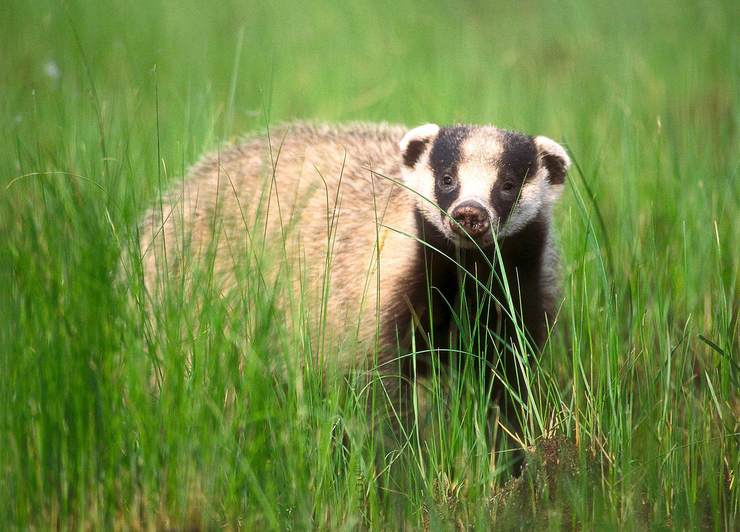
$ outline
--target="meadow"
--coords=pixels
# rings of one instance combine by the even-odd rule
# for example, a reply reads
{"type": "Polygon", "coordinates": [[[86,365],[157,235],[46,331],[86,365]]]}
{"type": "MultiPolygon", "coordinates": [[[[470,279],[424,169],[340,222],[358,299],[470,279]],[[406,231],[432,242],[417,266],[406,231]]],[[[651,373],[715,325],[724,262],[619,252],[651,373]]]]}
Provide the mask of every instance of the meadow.
{"type": "Polygon", "coordinates": [[[733,529],[740,524],[740,340],[740,176],[740,8],[732,1],[519,2],[441,1],[308,2],[8,0],[0,8],[0,364],[0,527],[6,529],[461,529],[522,528],[733,529]],[[201,305],[172,298],[155,328],[144,305],[129,304],[145,292],[137,274],[120,275],[120,256],[134,249],[139,216],[204,153],[242,135],[294,118],[334,121],[365,120],[420,124],[483,123],[551,137],[566,145],[574,161],[555,219],[563,251],[563,301],[553,337],[527,375],[533,393],[520,410],[526,417],[527,468],[512,478],[511,441],[486,435],[484,400],[462,370],[434,388],[432,429],[420,437],[416,424],[394,440],[386,419],[369,413],[363,381],[292,361],[306,353],[308,340],[287,330],[267,291],[249,295],[240,318],[230,315],[204,280],[201,305]],[[284,360],[289,371],[272,371],[273,360],[284,360]]]}

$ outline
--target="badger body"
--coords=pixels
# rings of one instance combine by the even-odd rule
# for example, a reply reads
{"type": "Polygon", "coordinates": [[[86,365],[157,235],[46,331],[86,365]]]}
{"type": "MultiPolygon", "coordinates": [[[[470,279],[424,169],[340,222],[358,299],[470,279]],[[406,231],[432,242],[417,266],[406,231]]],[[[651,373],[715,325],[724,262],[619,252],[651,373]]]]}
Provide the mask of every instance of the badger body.
{"type": "Polygon", "coordinates": [[[345,368],[376,364],[381,368],[413,347],[445,361],[461,307],[469,308],[478,325],[476,346],[495,344],[491,352],[522,339],[513,323],[521,323],[535,351],[545,341],[557,297],[557,254],[551,228],[551,209],[561,191],[569,160],[564,150],[550,139],[509,132],[489,126],[440,127],[430,123],[410,130],[398,125],[354,123],[341,126],[293,123],[274,128],[266,135],[255,136],[206,157],[144,217],[141,227],[141,248],[144,279],[149,293],[158,294],[171,279],[188,280],[198,263],[207,258],[223,297],[239,287],[239,269],[260,251],[271,250],[274,259],[265,263],[266,285],[279,272],[290,271],[292,297],[281,299],[288,321],[299,326],[288,307],[299,305],[305,312],[301,320],[319,345],[315,352],[338,353],[336,363],[345,368]]]}

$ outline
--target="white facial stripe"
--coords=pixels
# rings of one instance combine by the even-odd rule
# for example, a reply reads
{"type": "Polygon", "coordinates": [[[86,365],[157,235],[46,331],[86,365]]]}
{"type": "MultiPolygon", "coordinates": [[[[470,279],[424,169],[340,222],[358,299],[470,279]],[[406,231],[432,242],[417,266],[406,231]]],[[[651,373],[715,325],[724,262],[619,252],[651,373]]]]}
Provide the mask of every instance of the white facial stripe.
{"type": "Polygon", "coordinates": [[[496,180],[495,170],[491,166],[475,162],[462,164],[458,168],[458,175],[460,186],[458,199],[471,198],[483,199],[486,203],[490,203],[490,199],[491,191],[496,180]]]}
{"type": "Polygon", "coordinates": [[[499,159],[503,151],[503,146],[498,137],[498,132],[492,135],[490,131],[479,129],[472,132],[462,145],[462,162],[458,167],[458,177],[460,184],[460,190],[457,198],[450,207],[450,212],[459,204],[466,201],[476,201],[486,208],[491,220],[495,221],[497,217],[491,205],[491,193],[497,179],[497,171],[491,162],[499,159]]]}
{"type": "MultiPolygon", "coordinates": [[[[458,176],[460,187],[458,196],[448,208],[448,212],[451,213],[460,205],[465,202],[474,201],[487,211],[489,219],[495,224],[497,217],[491,205],[491,190],[496,180],[496,176],[492,167],[488,165],[476,162],[462,163],[458,168],[458,176]]],[[[446,218],[446,224],[449,228],[448,233],[451,231],[450,220],[446,218]]],[[[463,242],[461,242],[457,239],[459,245],[466,247],[463,242]]]]}
{"type": "Polygon", "coordinates": [[[534,177],[529,179],[522,188],[519,197],[519,203],[537,203],[538,205],[542,202],[541,193],[544,183],[544,179],[543,172],[538,172],[534,177]]]}
{"type": "Polygon", "coordinates": [[[462,147],[463,151],[462,159],[469,161],[477,161],[481,162],[498,160],[503,152],[503,145],[500,140],[500,133],[491,134],[479,129],[472,132],[466,139],[462,147]]]}

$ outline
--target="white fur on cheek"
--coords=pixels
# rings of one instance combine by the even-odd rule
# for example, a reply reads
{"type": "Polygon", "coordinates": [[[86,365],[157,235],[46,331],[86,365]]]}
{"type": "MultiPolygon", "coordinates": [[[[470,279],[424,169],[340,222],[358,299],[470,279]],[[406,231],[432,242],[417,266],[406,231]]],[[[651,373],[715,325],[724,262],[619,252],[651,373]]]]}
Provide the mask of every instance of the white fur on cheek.
{"type": "Polygon", "coordinates": [[[547,197],[550,204],[556,203],[559,199],[564,189],[564,185],[560,184],[561,185],[549,185],[548,188],[547,197]]]}
{"type": "Polygon", "coordinates": [[[515,234],[520,231],[530,222],[544,209],[549,207],[547,190],[550,188],[545,179],[546,171],[540,170],[536,175],[525,184],[521,190],[520,196],[516,204],[512,209],[504,226],[499,233],[501,237],[505,237],[515,234]]]}
{"type": "Polygon", "coordinates": [[[404,170],[402,174],[403,180],[406,186],[410,189],[408,193],[412,195],[421,213],[425,220],[432,224],[444,234],[450,238],[452,237],[450,230],[443,222],[443,216],[436,204],[434,189],[435,184],[433,175],[427,164],[426,157],[424,160],[420,161],[413,170],[404,170]]]}

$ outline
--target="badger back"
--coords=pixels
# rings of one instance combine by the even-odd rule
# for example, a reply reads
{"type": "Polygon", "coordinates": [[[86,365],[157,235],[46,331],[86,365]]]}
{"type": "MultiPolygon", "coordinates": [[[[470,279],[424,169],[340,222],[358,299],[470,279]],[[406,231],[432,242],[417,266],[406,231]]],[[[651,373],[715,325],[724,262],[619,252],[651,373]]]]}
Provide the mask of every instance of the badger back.
{"type": "Polygon", "coordinates": [[[406,131],[401,127],[383,124],[350,124],[342,127],[300,123],[278,127],[264,135],[252,137],[205,157],[146,213],[140,226],[142,263],[147,290],[157,299],[175,279],[190,292],[199,279],[211,277],[224,298],[245,288],[244,279],[257,273],[265,287],[283,284],[276,304],[293,327],[300,327],[311,337],[315,353],[344,352],[340,365],[362,363],[369,351],[396,341],[393,327],[382,326],[402,314],[407,304],[402,295],[413,264],[415,223],[412,202],[399,183],[401,162],[398,141],[406,131]]]}

